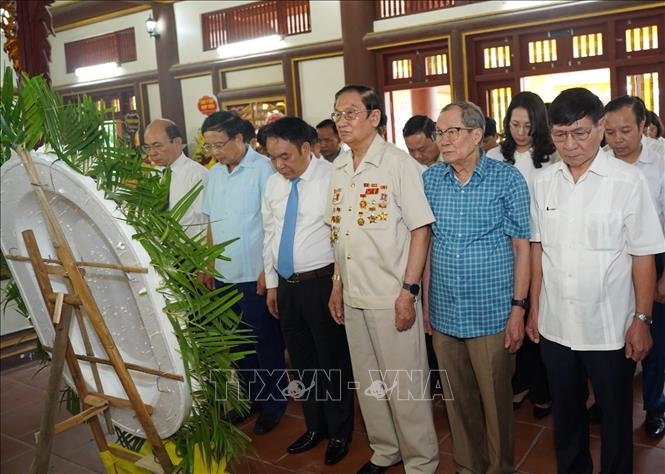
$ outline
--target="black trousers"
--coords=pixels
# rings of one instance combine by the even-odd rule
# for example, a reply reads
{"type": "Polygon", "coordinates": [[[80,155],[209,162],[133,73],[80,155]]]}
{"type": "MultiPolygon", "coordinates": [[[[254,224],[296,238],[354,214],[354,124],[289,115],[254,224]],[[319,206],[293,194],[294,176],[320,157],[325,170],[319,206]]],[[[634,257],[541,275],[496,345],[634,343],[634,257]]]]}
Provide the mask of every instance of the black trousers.
{"type": "Polygon", "coordinates": [[[523,344],[516,354],[516,366],[512,381],[513,394],[518,394],[526,390],[529,390],[527,397],[533,404],[544,404],[549,403],[551,399],[547,377],[546,370],[541,358],[539,346],[531,341],[528,336],[524,336],[523,344]]]}
{"type": "Polygon", "coordinates": [[[300,383],[295,392],[296,397],[303,402],[304,415],[308,431],[315,431],[325,433],[332,438],[348,438],[352,434],[354,415],[354,394],[350,384],[353,379],[348,346],[344,327],[336,324],[329,313],[328,306],[332,285],[330,277],[317,278],[297,283],[289,283],[280,277],[277,292],[278,307],[282,332],[292,365],[296,372],[300,383]]]}
{"type": "Polygon", "coordinates": [[[597,402],[603,414],[601,429],[601,471],[605,474],[631,474],[633,465],[632,424],[633,396],[633,376],[636,363],[625,357],[624,348],[612,351],[575,351],[540,336],[541,353],[547,372],[552,397],[558,474],[590,474],[594,470],[589,449],[589,426],[585,403],[588,395],[587,376],[591,381],[597,402]]]}

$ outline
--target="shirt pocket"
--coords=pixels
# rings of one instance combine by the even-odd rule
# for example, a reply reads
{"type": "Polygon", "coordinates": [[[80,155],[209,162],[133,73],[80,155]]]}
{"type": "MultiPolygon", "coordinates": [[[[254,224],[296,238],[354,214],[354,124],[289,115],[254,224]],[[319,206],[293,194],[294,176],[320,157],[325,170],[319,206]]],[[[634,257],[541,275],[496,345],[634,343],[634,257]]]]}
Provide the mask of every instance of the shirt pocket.
{"type": "Polygon", "coordinates": [[[386,184],[378,184],[372,183],[362,192],[357,195],[356,212],[354,217],[357,225],[362,227],[367,230],[383,230],[387,228],[391,225],[390,220],[396,218],[393,205],[394,197],[386,184]]]}
{"type": "Polygon", "coordinates": [[[586,216],[585,235],[584,237],[587,248],[597,250],[617,250],[621,248],[623,243],[623,235],[622,214],[618,211],[604,210],[602,211],[589,211],[586,216]]]}
{"type": "Polygon", "coordinates": [[[559,210],[546,210],[542,212],[541,231],[541,245],[544,247],[553,247],[560,243],[561,238],[560,234],[561,224],[561,215],[559,210]]]}

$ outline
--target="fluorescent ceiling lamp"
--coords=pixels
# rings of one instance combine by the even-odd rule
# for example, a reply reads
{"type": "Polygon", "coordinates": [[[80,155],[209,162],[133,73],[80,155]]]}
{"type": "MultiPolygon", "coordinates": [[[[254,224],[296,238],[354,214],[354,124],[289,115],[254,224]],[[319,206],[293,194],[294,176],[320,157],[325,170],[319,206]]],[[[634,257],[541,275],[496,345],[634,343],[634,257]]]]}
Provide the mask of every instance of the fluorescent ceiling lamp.
{"type": "Polygon", "coordinates": [[[272,35],[250,40],[223,45],[218,47],[217,50],[218,55],[223,58],[227,58],[275,50],[284,46],[283,35],[272,35]]]}
{"type": "Polygon", "coordinates": [[[79,79],[86,80],[92,80],[101,79],[118,76],[122,73],[122,70],[116,62],[111,62],[85,67],[75,68],[75,74],[79,79]]]}

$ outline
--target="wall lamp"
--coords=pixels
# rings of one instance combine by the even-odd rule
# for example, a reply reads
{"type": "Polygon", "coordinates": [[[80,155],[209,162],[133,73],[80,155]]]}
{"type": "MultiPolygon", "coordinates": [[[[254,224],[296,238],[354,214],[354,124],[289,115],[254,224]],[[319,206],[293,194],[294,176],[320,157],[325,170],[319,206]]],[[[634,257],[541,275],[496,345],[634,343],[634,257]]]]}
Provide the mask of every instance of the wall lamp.
{"type": "Polygon", "coordinates": [[[157,30],[157,21],[156,21],[151,14],[145,22],[146,30],[148,32],[149,36],[153,38],[158,39],[160,38],[160,34],[157,30]]]}

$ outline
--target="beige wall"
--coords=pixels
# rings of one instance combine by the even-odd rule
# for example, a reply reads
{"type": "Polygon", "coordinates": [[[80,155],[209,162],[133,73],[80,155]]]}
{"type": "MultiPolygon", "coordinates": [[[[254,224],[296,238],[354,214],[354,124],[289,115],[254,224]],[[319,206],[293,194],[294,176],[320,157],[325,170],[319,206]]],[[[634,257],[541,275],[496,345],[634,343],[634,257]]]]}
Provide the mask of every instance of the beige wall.
{"type": "Polygon", "coordinates": [[[149,107],[149,115],[152,120],[162,117],[162,112],[160,96],[159,84],[156,83],[147,85],[147,92],[149,107]]]}
{"type": "Polygon", "coordinates": [[[226,89],[235,89],[252,87],[271,84],[278,84],[284,82],[282,64],[277,64],[263,67],[230,71],[223,73],[226,81],[226,89]]]}
{"type": "Polygon", "coordinates": [[[187,154],[191,157],[196,149],[197,139],[197,132],[206,117],[198,110],[197,105],[199,99],[205,95],[213,96],[212,85],[212,79],[210,75],[182,79],[181,82],[184,115],[185,117],[185,134],[189,145],[187,154]]]}
{"type": "MultiPolygon", "coordinates": [[[[230,8],[241,4],[252,3],[247,1],[205,1],[188,0],[174,3],[180,60],[182,64],[220,59],[216,51],[203,51],[201,18],[201,14],[225,8],[230,8]]],[[[310,2],[310,13],[312,24],[312,32],[286,37],[281,45],[267,49],[263,52],[321,42],[341,39],[341,19],[339,5],[339,0],[316,0],[310,2]]]]}
{"type": "Polygon", "coordinates": [[[487,15],[494,15],[505,12],[514,11],[521,11],[543,6],[549,6],[559,3],[570,3],[571,0],[510,0],[506,1],[491,0],[465,5],[458,6],[450,9],[443,9],[427,12],[402,16],[383,20],[378,20],[374,22],[374,31],[379,32],[424,25],[425,24],[436,23],[456,20],[468,17],[487,15]]]}
{"type": "Polygon", "coordinates": [[[66,68],[64,44],[70,42],[109,33],[134,26],[136,44],[137,60],[130,62],[121,65],[121,76],[143,72],[156,70],[157,66],[154,39],[150,38],[145,29],[145,21],[149,15],[149,10],[137,13],[119,17],[59,32],[56,36],[50,38],[52,50],[52,60],[50,70],[53,86],[57,87],[84,82],[71,73],[67,73],[66,68]]]}
{"type": "Polygon", "coordinates": [[[343,59],[342,55],[298,62],[299,81],[302,109],[299,115],[313,127],[322,120],[328,118],[333,110],[334,94],[345,85],[343,59]]]}

